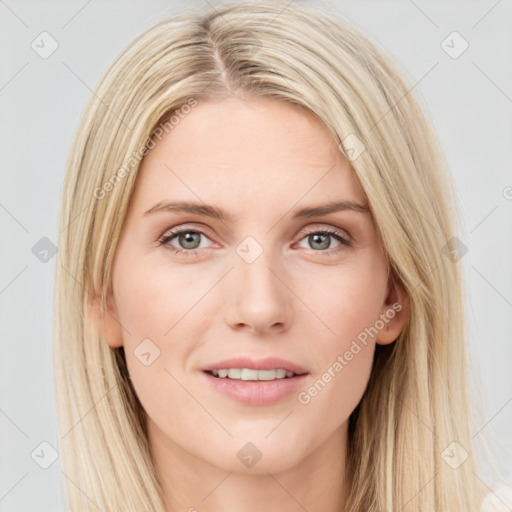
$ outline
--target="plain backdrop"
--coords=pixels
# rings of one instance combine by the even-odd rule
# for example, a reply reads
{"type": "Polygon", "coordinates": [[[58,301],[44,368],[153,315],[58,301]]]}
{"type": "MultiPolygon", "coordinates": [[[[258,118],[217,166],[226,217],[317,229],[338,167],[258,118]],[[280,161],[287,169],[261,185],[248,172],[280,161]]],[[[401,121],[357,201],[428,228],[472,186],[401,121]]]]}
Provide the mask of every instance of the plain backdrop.
{"type": "MultiPolygon", "coordinates": [[[[57,439],[52,363],[52,302],[55,261],[50,248],[57,242],[57,222],[65,163],[76,126],[90,95],[104,72],[125,45],[146,28],[185,5],[209,7],[207,1],[63,1],[59,2],[0,0],[0,225],[2,245],[0,270],[0,512],[33,512],[63,510],[63,479],[59,457],[51,464],[57,439]],[[45,37],[47,52],[55,40],[59,47],[44,59],[39,38],[45,37]]],[[[481,424],[475,426],[474,437],[487,436],[503,476],[512,482],[512,29],[512,4],[511,0],[453,1],[404,0],[400,1],[325,1],[320,6],[339,12],[388,50],[405,69],[415,85],[413,94],[421,94],[441,140],[455,182],[462,225],[460,240],[468,250],[462,259],[465,273],[470,341],[474,370],[471,376],[474,390],[485,398],[481,424]]],[[[487,468],[479,476],[490,488],[500,482],[495,471],[487,468]]]]}

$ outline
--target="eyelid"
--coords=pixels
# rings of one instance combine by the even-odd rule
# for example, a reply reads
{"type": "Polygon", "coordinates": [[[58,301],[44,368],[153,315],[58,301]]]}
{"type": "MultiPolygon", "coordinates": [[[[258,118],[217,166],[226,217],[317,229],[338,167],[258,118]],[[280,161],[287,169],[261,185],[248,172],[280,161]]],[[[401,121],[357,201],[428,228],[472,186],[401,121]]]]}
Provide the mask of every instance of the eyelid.
{"type": "Polygon", "coordinates": [[[174,226],[167,228],[158,238],[159,240],[174,232],[179,234],[179,232],[188,230],[191,231],[196,231],[201,233],[206,236],[210,236],[207,234],[211,231],[206,225],[199,223],[198,225],[194,225],[194,223],[187,223],[183,224],[178,224],[174,226]]]}
{"type": "Polygon", "coordinates": [[[312,226],[307,226],[305,234],[309,234],[324,231],[337,234],[350,241],[353,241],[352,237],[348,231],[344,229],[335,226],[323,224],[319,223],[312,226]]]}
{"type": "MultiPolygon", "coordinates": [[[[309,249],[323,257],[329,257],[334,254],[336,254],[344,249],[352,247],[354,243],[352,236],[345,230],[331,225],[316,224],[307,226],[304,231],[298,231],[303,233],[302,237],[295,243],[299,243],[311,234],[320,233],[329,235],[338,241],[339,246],[324,250],[319,250],[309,249]]],[[[175,254],[193,257],[197,255],[202,250],[210,248],[183,249],[174,246],[170,244],[170,240],[187,231],[194,232],[211,240],[207,233],[208,229],[204,227],[199,228],[193,225],[187,223],[175,226],[166,230],[158,239],[159,245],[166,246],[175,254]]]]}
{"type": "MultiPolygon", "coordinates": [[[[297,233],[297,237],[305,228],[304,236],[308,234],[314,233],[325,230],[334,232],[341,235],[348,240],[353,241],[352,237],[347,230],[335,226],[319,223],[318,223],[301,228],[297,233]]],[[[208,233],[209,229],[205,224],[198,223],[199,227],[198,227],[192,223],[187,223],[183,224],[179,224],[173,227],[167,229],[157,238],[160,240],[174,232],[178,233],[184,230],[197,231],[209,238],[208,233]]]]}
{"type": "MultiPolygon", "coordinates": [[[[208,228],[201,226],[202,227],[197,227],[193,225],[185,224],[180,224],[173,227],[166,229],[163,234],[159,236],[157,241],[160,243],[165,243],[164,240],[168,238],[173,238],[179,235],[184,232],[188,231],[198,233],[211,240],[211,238],[208,233],[208,228]]],[[[192,249],[185,252],[192,252],[199,249],[192,249]]]]}

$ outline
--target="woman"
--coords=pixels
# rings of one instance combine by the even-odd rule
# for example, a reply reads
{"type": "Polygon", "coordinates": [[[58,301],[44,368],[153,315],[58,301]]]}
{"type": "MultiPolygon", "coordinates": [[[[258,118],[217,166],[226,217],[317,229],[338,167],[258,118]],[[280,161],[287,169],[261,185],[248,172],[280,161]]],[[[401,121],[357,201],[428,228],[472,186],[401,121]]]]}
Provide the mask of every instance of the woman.
{"type": "Polygon", "coordinates": [[[470,437],[465,328],[451,184],[438,144],[399,69],[380,48],[342,21],[302,5],[258,1],[222,5],[206,13],[188,11],[162,21],[131,42],[106,73],[84,113],[69,161],[63,200],[57,279],[55,361],[63,460],[71,510],[136,511],[220,510],[425,511],[477,511],[483,496],[470,437]]]}

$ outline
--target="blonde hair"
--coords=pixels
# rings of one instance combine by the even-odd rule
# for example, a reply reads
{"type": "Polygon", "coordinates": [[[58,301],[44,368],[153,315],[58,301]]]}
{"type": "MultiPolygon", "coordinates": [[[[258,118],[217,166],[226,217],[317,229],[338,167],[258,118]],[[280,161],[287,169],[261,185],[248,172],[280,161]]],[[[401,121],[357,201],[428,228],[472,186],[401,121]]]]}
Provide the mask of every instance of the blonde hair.
{"type": "Polygon", "coordinates": [[[165,511],[163,494],[147,440],[146,417],[129,378],[123,348],[111,348],[93,327],[88,307],[100,293],[103,303],[111,284],[112,261],[141,160],[162,129],[171,130],[199,101],[251,94],[293,103],[322,119],[346,155],[363,150],[351,163],[363,187],[394,278],[403,285],[411,303],[408,321],[397,340],[389,346],[377,346],[372,374],[366,392],[350,419],[347,465],[351,491],[346,511],[476,511],[483,496],[475,477],[476,465],[470,432],[467,342],[460,263],[449,254],[457,234],[453,189],[438,142],[413,94],[408,80],[384,51],[340,18],[309,7],[277,1],[252,1],[218,5],[207,13],[191,9],[158,22],[129,44],[106,72],[85,110],[68,161],[62,203],[55,295],[55,341],[54,360],[63,468],[71,510],[136,511],[165,511]],[[444,461],[446,447],[470,454],[467,460],[456,468],[444,461]]]}

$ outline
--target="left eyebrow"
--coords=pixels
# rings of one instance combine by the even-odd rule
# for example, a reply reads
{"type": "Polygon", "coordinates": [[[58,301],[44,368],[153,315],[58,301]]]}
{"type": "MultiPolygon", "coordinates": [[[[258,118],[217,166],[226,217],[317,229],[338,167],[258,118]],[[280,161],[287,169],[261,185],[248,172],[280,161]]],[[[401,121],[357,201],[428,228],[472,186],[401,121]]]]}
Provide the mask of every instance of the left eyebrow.
{"type": "MultiPolygon", "coordinates": [[[[161,201],[144,213],[144,216],[161,211],[175,211],[201,215],[211,217],[222,221],[227,220],[233,221],[234,216],[219,207],[198,202],[179,202],[161,201]]],[[[295,210],[292,210],[293,218],[296,219],[308,218],[327,214],[339,211],[350,210],[364,214],[368,214],[369,210],[368,206],[348,200],[343,200],[315,206],[310,206],[295,210]]]]}
{"type": "Polygon", "coordinates": [[[303,208],[294,211],[293,218],[309,218],[314,216],[318,216],[339,211],[350,210],[365,214],[369,214],[369,206],[347,200],[342,201],[337,201],[328,203],[324,205],[303,208]]]}

